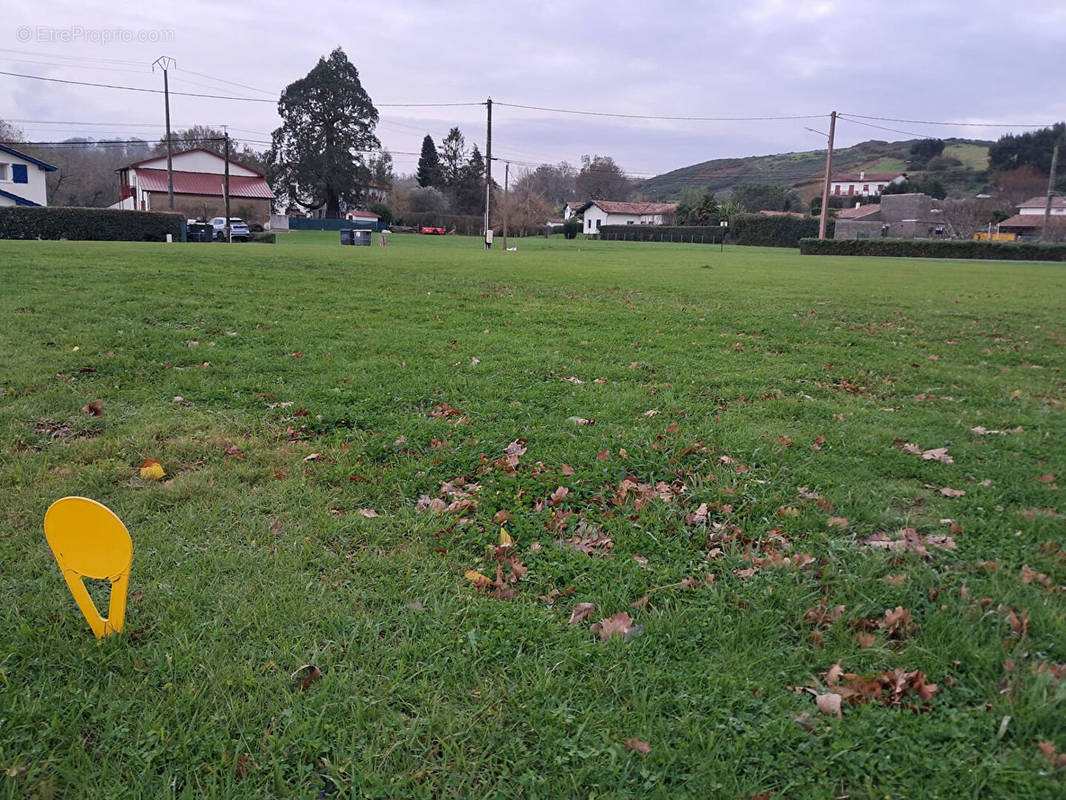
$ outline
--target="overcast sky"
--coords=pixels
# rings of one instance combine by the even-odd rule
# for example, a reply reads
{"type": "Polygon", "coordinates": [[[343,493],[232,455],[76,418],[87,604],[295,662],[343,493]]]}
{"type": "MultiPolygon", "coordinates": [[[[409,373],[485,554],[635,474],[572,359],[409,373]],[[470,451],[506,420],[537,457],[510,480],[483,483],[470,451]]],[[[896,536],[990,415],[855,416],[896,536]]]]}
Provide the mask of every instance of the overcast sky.
{"type": "MultiPolygon", "coordinates": [[[[413,172],[423,135],[440,140],[454,124],[484,150],[485,106],[397,108],[385,104],[495,102],[551,108],[659,116],[760,117],[823,115],[811,120],[692,122],[595,117],[494,106],[494,156],[528,162],[578,162],[582,153],[611,155],[631,175],[650,175],[709,159],[822,148],[825,138],[804,128],[827,131],[829,111],[902,120],[1046,124],[1066,118],[1066,0],[756,0],[689,2],[532,3],[511,1],[450,3],[417,0],[224,3],[201,0],[130,2],[87,0],[1,1],[0,70],[72,80],[161,89],[162,77],[149,66],[161,54],[175,58],[170,90],[242,96],[271,103],[172,96],[172,127],[227,124],[237,139],[266,141],[279,122],[274,105],[283,86],[305,75],[321,57],[340,45],[358,69],[364,87],[381,112],[378,136],[393,153],[398,172],[413,172]]],[[[54,141],[73,135],[158,138],[163,130],[163,101],[160,95],[52,83],[0,75],[0,119],[17,120],[31,141],[54,141]]],[[[867,120],[892,132],[842,120],[836,129],[839,147],[870,139],[900,140],[922,135],[996,139],[1006,129],[867,120]]]]}

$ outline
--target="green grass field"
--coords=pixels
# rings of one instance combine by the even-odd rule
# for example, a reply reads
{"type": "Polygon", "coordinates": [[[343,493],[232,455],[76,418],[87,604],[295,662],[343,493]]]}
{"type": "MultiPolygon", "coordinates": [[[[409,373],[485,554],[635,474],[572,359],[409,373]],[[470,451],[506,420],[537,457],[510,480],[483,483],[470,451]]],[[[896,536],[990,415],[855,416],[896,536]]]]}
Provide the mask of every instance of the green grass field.
{"type": "Polygon", "coordinates": [[[792,250],[519,239],[517,252],[485,251],[471,238],[392,236],[388,249],[339,247],[333,234],[289,234],[275,246],[0,241],[0,576],[0,796],[14,798],[650,797],[1047,798],[1066,794],[1057,752],[1066,751],[1066,519],[1066,376],[1066,272],[1062,265],[800,257],[792,250]],[[86,495],[109,505],[130,529],[135,551],[125,632],[97,642],[75,606],[42,535],[47,506],[64,495],[86,495]],[[161,461],[164,481],[140,479],[145,458],[161,461]],[[322,672],[306,689],[290,676],[305,664],[322,672]],[[569,624],[580,603],[595,604],[587,619],[569,624]],[[498,549],[501,519],[515,545],[498,549]],[[99,400],[103,417],[81,411],[99,400]]]}

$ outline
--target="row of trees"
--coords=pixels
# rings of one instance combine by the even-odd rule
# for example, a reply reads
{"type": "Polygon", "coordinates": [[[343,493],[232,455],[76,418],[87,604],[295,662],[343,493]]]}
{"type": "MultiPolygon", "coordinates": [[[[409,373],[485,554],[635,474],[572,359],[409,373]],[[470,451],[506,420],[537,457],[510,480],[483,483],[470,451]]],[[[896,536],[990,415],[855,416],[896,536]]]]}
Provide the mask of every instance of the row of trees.
{"type": "Polygon", "coordinates": [[[452,211],[459,214],[476,215],[484,213],[486,167],[484,158],[476,144],[468,149],[465,137],[458,127],[453,127],[437,148],[431,136],[427,134],[424,138],[417,169],[416,178],[421,191],[412,192],[412,201],[419,210],[432,211],[452,211]]]}

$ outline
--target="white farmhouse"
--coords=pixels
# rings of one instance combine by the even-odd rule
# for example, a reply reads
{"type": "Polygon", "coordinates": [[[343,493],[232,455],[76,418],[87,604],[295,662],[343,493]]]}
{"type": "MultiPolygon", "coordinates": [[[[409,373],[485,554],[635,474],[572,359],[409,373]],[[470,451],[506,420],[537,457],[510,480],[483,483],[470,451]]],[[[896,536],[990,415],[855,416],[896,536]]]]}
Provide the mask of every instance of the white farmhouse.
{"type": "Polygon", "coordinates": [[[897,184],[907,180],[907,174],[902,172],[876,173],[861,171],[857,173],[844,173],[835,175],[832,180],[830,191],[833,196],[879,196],[887,186],[897,184]]]}
{"type": "Polygon", "coordinates": [[[677,208],[676,204],[627,202],[592,200],[581,205],[574,213],[583,214],[584,221],[583,230],[585,234],[596,235],[603,225],[662,225],[672,220],[677,208]]]}
{"type": "Polygon", "coordinates": [[[0,145],[0,207],[11,206],[47,206],[47,193],[45,173],[55,171],[56,167],[41,161],[4,145],[0,145]]]}

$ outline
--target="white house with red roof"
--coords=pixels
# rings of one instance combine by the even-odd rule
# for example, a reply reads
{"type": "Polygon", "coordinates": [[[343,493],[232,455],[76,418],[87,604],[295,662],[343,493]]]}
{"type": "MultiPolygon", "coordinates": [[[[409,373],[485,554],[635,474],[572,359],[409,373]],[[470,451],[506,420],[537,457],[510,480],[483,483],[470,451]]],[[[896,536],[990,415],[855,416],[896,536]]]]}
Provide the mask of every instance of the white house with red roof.
{"type": "Polygon", "coordinates": [[[0,207],[19,206],[47,206],[47,190],[45,176],[47,172],[57,171],[55,167],[5,145],[0,145],[0,207]]]}
{"type": "MultiPolygon", "coordinates": [[[[202,147],[172,154],[174,210],[191,218],[208,219],[225,214],[224,178],[227,161],[221,156],[202,147]]],[[[118,170],[120,178],[120,200],[112,208],[151,211],[169,211],[167,161],[165,155],[136,162],[118,170]]],[[[275,196],[263,174],[248,166],[229,159],[229,185],[230,215],[251,222],[265,223],[269,218],[275,196]]]]}
{"type": "MultiPolygon", "coordinates": [[[[1013,233],[1022,238],[1038,237],[1044,234],[1044,215],[1047,204],[1047,195],[1034,197],[1018,205],[1018,213],[998,224],[998,231],[1005,233],[1013,233]]],[[[1051,228],[1047,233],[1048,237],[1058,241],[1066,237],[1066,197],[1053,196],[1048,221],[1051,228]]]]}
{"type": "Polygon", "coordinates": [[[902,172],[869,172],[861,171],[857,173],[841,173],[833,176],[830,191],[832,195],[841,196],[879,196],[888,185],[901,183],[907,180],[907,174],[902,172]]]}
{"type": "Polygon", "coordinates": [[[672,220],[677,208],[676,204],[664,203],[621,202],[616,201],[590,200],[576,208],[573,213],[583,214],[584,221],[583,232],[587,234],[596,234],[603,225],[662,225],[672,220]]]}

